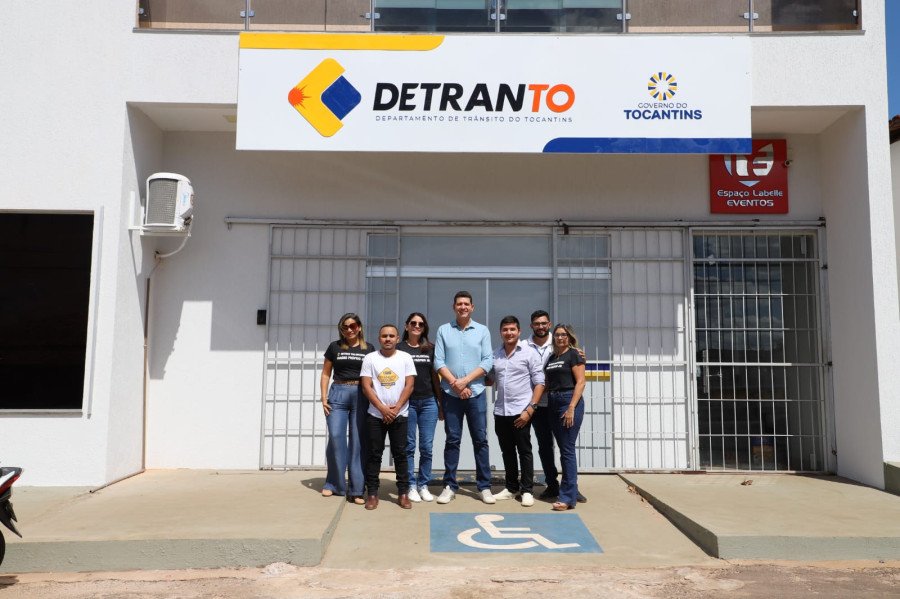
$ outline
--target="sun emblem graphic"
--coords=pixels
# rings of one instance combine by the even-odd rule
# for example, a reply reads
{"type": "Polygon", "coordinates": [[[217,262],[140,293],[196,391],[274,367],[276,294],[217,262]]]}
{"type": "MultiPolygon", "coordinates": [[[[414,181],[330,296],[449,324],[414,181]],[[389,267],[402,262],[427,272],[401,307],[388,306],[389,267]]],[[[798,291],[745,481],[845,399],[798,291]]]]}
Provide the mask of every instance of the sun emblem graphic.
{"type": "Polygon", "coordinates": [[[666,72],[659,72],[651,75],[648,84],[648,90],[651,96],[657,100],[666,101],[674,97],[678,89],[678,85],[674,75],[666,72]]]}

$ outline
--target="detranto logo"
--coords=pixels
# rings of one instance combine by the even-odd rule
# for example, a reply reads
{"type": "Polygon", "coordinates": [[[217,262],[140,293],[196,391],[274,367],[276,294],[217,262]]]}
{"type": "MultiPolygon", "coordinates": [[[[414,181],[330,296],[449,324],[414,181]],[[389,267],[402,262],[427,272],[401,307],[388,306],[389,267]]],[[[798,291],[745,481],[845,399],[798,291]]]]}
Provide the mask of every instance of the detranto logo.
{"type": "Polygon", "coordinates": [[[345,70],[336,60],[328,58],[324,60],[293,88],[289,92],[287,101],[324,137],[332,137],[343,125],[341,120],[361,102],[361,93],[342,76],[345,70]]]}
{"type": "Polygon", "coordinates": [[[674,76],[670,73],[662,72],[652,74],[648,83],[648,90],[650,94],[654,99],[662,101],[667,101],[675,96],[678,88],[677,82],[674,76]]]}

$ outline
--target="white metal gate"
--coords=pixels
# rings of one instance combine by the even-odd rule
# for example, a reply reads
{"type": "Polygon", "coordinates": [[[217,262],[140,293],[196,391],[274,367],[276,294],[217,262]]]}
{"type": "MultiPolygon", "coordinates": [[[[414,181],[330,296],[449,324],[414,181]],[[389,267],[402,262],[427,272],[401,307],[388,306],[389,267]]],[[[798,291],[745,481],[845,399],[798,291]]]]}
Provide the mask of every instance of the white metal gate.
{"type": "MultiPolygon", "coordinates": [[[[367,339],[377,343],[375,327],[384,322],[398,322],[411,308],[428,311],[433,333],[451,314],[441,314],[427,303],[430,276],[484,278],[485,290],[494,279],[514,280],[524,290],[552,286],[541,298],[529,296],[513,311],[521,317],[549,302],[554,321],[573,324],[584,346],[588,363],[585,415],[578,444],[579,469],[586,471],[625,469],[755,468],[754,455],[762,458],[762,468],[817,470],[827,467],[822,457],[825,390],[814,239],[762,233],[742,236],[727,232],[697,237],[687,227],[545,228],[543,237],[528,227],[529,248],[544,238],[550,267],[501,267],[441,266],[446,273],[401,256],[401,247],[414,248],[429,237],[417,228],[410,238],[398,227],[302,226],[271,226],[269,296],[260,457],[261,468],[323,467],[327,430],[319,402],[319,381],[324,350],[337,335],[336,321],[346,311],[362,315],[367,339]],[[709,350],[719,347],[720,339],[750,339],[735,321],[719,321],[725,303],[756,301],[761,293],[711,287],[711,282],[740,271],[745,280],[760,286],[760,267],[784,280],[790,275],[789,289],[764,293],[771,304],[783,306],[781,332],[768,325],[761,333],[795,339],[794,347],[805,347],[807,362],[783,358],[776,363],[709,356],[709,350]],[[700,256],[713,240],[722,249],[725,237],[732,243],[797,244],[793,257],[772,254],[700,256]],[[746,379],[750,372],[768,377],[767,396],[746,399],[735,395],[735,386],[717,387],[709,381],[746,379]],[[755,408],[759,421],[776,422],[769,428],[752,429],[753,417],[743,418],[740,431],[732,426],[739,407],[745,415],[755,408]],[[800,244],[811,243],[811,253],[801,255],[800,244]],[[695,317],[698,337],[695,353],[692,322],[695,317]],[[699,302],[693,314],[691,298],[699,302]]],[[[479,232],[450,227],[438,234],[449,249],[454,235],[470,239],[479,232]]],[[[486,301],[482,315],[493,322],[511,308],[486,301]]],[[[435,469],[441,467],[440,432],[435,443],[435,469]]],[[[518,236],[514,228],[503,229],[508,240],[518,236]]],[[[480,263],[481,250],[468,258],[480,263]]],[[[523,320],[523,338],[530,332],[523,320]]]]}
{"type": "Polygon", "coordinates": [[[387,277],[375,279],[367,275],[367,265],[374,260],[383,265],[396,264],[397,256],[386,251],[373,252],[369,246],[370,233],[378,231],[377,239],[387,244],[396,239],[396,228],[316,226],[309,227],[271,226],[270,233],[269,305],[267,323],[260,457],[260,468],[318,467],[324,465],[327,431],[320,403],[319,383],[324,352],[330,342],[338,337],[337,320],[345,313],[352,312],[362,315],[366,328],[366,338],[373,341],[371,323],[366,321],[367,296],[381,295],[396,304],[397,282],[387,277]]]}

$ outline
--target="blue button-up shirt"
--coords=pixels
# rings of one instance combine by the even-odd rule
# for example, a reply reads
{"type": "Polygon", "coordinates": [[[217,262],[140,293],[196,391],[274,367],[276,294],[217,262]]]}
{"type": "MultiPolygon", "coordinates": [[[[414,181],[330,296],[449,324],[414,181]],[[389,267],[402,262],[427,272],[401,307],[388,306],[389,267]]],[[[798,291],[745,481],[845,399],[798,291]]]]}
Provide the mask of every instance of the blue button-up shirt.
{"type": "Polygon", "coordinates": [[[502,346],[494,352],[494,374],[497,396],[494,408],[494,414],[501,416],[518,416],[530,405],[535,386],[544,385],[545,379],[543,368],[543,363],[537,352],[531,350],[525,343],[520,341],[511,354],[507,355],[506,347],[502,346]]]}
{"type": "MultiPolygon", "coordinates": [[[[471,320],[464,330],[460,328],[459,324],[455,320],[439,327],[435,343],[434,370],[439,370],[444,367],[448,368],[455,378],[463,377],[480,366],[486,373],[490,371],[493,363],[490,333],[484,325],[471,320]]],[[[481,394],[485,389],[483,376],[471,382],[469,386],[473,395],[481,394]]],[[[449,382],[442,378],[441,383],[443,391],[454,396],[458,395],[450,390],[449,382]]]]}

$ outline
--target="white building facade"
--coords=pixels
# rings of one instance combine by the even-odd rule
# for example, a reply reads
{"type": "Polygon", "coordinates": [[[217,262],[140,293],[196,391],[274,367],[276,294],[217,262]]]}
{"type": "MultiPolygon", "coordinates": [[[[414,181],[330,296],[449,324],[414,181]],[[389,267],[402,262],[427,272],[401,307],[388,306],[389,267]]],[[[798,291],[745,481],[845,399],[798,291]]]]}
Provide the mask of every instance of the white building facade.
{"type": "MultiPolygon", "coordinates": [[[[23,241],[5,252],[11,278],[40,255],[58,266],[71,242],[89,259],[78,292],[85,336],[73,336],[80,396],[56,401],[51,383],[64,378],[25,350],[31,330],[52,339],[66,312],[50,292],[35,295],[48,305],[27,327],[17,313],[37,306],[26,283],[4,287],[0,369],[16,383],[0,399],[0,461],[25,467],[29,485],[100,485],[145,468],[310,468],[324,466],[325,428],[317,397],[322,354],[343,312],[359,312],[372,339],[381,323],[401,321],[412,309],[427,313],[433,329],[449,319],[453,291],[469,288],[475,298],[477,319],[496,331],[500,317],[512,313],[525,323],[533,309],[549,309],[555,321],[571,322],[584,339],[590,374],[578,459],[582,470],[755,470],[831,472],[883,488],[883,462],[900,460],[900,387],[893,360],[900,352],[896,238],[887,134],[883,2],[862,0],[848,27],[778,26],[777,1],[768,13],[746,1],[731,3],[762,14],[755,24],[697,20],[630,1],[624,26],[605,1],[557,10],[579,24],[590,7],[611,24],[566,28],[524,18],[522,28],[490,32],[490,2],[480,30],[461,16],[403,10],[402,3],[335,3],[330,18],[256,10],[261,22],[175,14],[165,3],[85,3],[63,19],[55,2],[13,3],[5,9],[11,26],[0,42],[4,94],[0,94],[0,221],[10,231],[38,230],[38,244],[23,241]],[[643,146],[618,153],[548,153],[503,145],[502,133],[492,133],[477,152],[459,146],[478,142],[469,131],[447,129],[431,147],[409,140],[395,128],[360,136],[358,150],[340,140],[369,101],[361,69],[346,78],[363,89],[363,102],[326,141],[302,113],[289,125],[317,137],[310,146],[252,145],[245,124],[268,116],[250,111],[239,83],[254,36],[237,35],[245,25],[252,30],[334,31],[331,44],[413,30],[445,36],[446,47],[485,44],[503,67],[518,59],[502,55],[507,44],[597,44],[607,49],[601,57],[558,50],[559,68],[587,72],[640,46],[732,45],[745,55],[745,77],[732,88],[738,121],[746,113],[745,134],[693,136],[786,141],[775,167],[788,173],[789,207],[785,213],[712,213],[709,154],[643,146]],[[147,235],[136,229],[147,177],[161,171],[188,176],[196,192],[194,220],[183,250],[160,261],[153,254],[177,250],[184,238],[147,235]],[[54,226],[89,231],[87,237],[55,235],[37,217],[64,216],[54,226]],[[378,12],[384,25],[357,15],[378,12]]],[[[575,121],[571,137],[594,137],[575,121]]],[[[434,444],[438,468],[443,436],[434,444]]]]}

